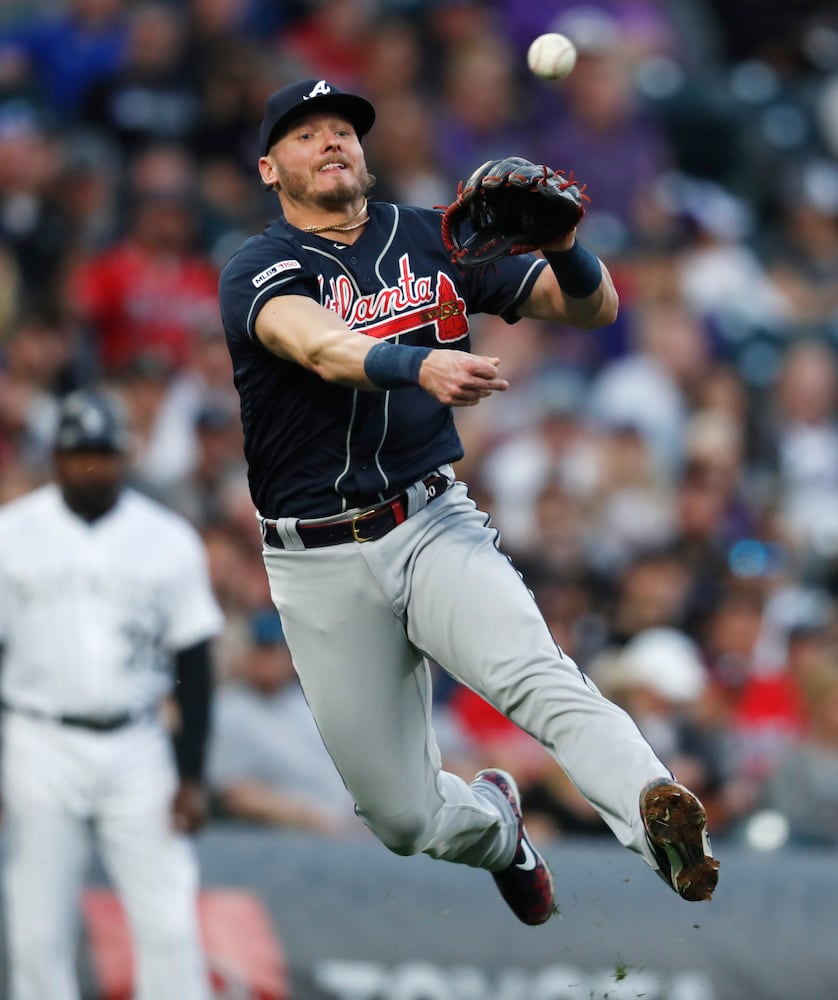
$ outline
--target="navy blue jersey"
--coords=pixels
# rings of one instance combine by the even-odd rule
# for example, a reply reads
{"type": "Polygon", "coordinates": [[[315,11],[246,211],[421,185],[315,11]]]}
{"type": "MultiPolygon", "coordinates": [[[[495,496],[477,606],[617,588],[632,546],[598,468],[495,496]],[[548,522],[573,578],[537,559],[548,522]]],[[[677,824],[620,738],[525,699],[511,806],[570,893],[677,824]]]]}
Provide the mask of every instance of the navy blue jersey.
{"type": "Polygon", "coordinates": [[[288,294],[308,296],[340,316],[352,328],[376,338],[413,345],[469,350],[469,314],[487,311],[514,323],[518,307],[529,295],[545,261],[530,255],[511,257],[483,269],[465,270],[452,265],[442,242],[438,211],[370,202],[368,224],[354,245],[345,245],[317,235],[308,235],[278,217],[260,235],[249,238],[224,267],[220,281],[221,312],[240,398],[250,490],[257,509],[266,517],[320,517],[379,502],[441,465],[459,460],[463,453],[451,411],[418,386],[387,391],[363,391],[326,382],[298,364],[278,358],[263,346],[254,332],[257,313],[271,297],[288,294]]]}

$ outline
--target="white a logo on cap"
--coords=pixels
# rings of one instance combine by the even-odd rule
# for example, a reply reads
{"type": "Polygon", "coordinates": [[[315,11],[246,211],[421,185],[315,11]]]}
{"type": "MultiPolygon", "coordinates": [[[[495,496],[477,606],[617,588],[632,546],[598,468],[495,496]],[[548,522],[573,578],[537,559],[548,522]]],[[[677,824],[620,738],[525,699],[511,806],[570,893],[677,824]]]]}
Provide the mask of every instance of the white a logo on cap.
{"type": "Polygon", "coordinates": [[[305,100],[315,97],[329,94],[332,90],[331,86],[324,80],[320,80],[310,92],[302,98],[305,100]]]}

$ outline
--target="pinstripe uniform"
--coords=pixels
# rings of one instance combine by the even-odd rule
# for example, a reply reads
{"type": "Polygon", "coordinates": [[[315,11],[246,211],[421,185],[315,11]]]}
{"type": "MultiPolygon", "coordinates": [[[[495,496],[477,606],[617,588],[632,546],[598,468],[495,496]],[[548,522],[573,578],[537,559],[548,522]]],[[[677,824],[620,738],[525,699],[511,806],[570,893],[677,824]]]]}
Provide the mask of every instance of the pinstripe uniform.
{"type": "Polygon", "coordinates": [[[51,484],[7,505],[0,513],[0,645],[4,650],[2,677],[3,719],[4,898],[9,942],[10,1000],[80,1000],[75,972],[78,895],[85,871],[91,831],[128,914],[136,947],[136,1000],[207,1000],[209,993],[196,916],[197,867],[188,839],[172,829],[171,805],[177,781],[171,742],[159,714],[159,702],[172,685],[169,654],[216,634],[222,618],[210,588],[204,551],[193,528],[166,509],[128,489],[107,514],[90,524],[68,510],[57,487],[51,484]]]}

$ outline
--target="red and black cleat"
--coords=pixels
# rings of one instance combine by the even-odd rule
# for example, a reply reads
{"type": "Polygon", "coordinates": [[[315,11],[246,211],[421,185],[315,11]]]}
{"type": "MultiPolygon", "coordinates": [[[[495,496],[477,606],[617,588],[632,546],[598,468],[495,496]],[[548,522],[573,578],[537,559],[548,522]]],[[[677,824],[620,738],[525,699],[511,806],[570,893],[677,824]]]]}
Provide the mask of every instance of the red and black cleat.
{"type": "Polygon", "coordinates": [[[503,898],[519,920],[528,925],[539,925],[544,923],[556,912],[553,881],[549,868],[528,837],[523,822],[519,792],[513,777],[501,769],[486,769],[478,772],[472,784],[485,781],[501,793],[511,808],[518,822],[518,841],[513,861],[503,870],[491,873],[503,898]]]}

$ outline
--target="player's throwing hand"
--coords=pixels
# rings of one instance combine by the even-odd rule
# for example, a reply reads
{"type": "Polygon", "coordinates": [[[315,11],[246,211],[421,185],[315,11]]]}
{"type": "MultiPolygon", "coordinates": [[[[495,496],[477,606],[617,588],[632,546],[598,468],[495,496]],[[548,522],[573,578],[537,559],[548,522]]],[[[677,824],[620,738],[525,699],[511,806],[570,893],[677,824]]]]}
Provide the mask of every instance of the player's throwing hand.
{"type": "Polygon", "coordinates": [[[508,381],[497,375],[501,359],[480,356],[458,351],[444,351],[436,350],[428,354],[421,367],[419,377],[419,385],[444,405],[455,407],[476,405],[479,401],[497,391],[505,391],[509,386],[508,381]]]}

